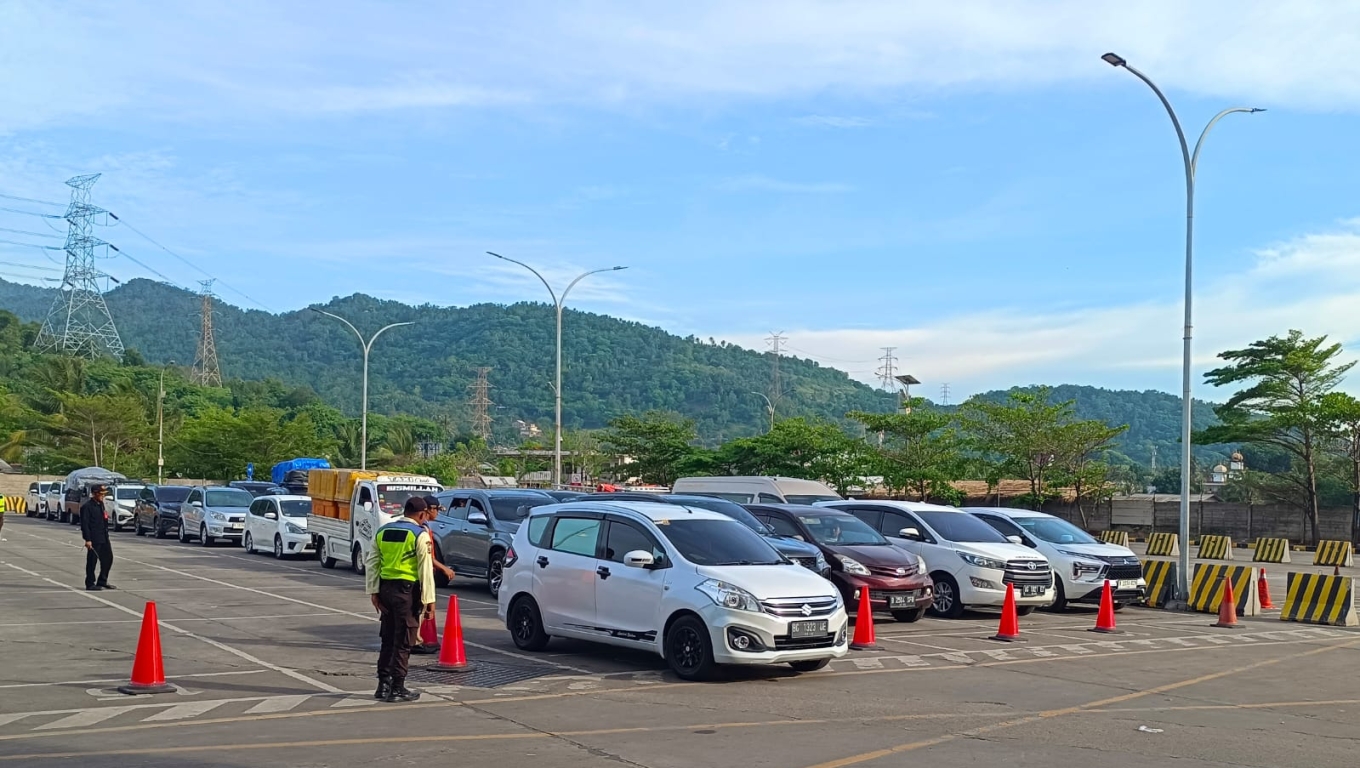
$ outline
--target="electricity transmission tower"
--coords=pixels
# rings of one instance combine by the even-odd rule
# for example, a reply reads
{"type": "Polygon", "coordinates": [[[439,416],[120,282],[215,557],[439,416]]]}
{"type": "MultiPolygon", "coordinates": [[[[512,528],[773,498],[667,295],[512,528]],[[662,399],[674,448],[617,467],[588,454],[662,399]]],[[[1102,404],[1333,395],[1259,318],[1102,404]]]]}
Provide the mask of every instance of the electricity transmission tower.
{"type": "Polygon", "coordinates": [[[943,405],[949,405],[950,391],[950,384],[946,382],[941,385],[941,401],[943,405]]]}
{"type": "Polygon", "coordinates": [[[879,358],[881,365],[877,370],[876,373],[880,380],[882,388],[889,391],[896,389],[895,374],[896,376],[896,363],[897,359],[894,355],[895,347],[882,347],[885,353],[883,357],[879,358]]]}
{"type": "Polygon", "coordinates": [[[35,349],[94,359],[108,353],[120,358],[125,349],[98,284],[98,279],[109,277],[95,267],[96,249],[109,247],[107,243],[93,236],[92,229],[109,212],[90,204],[90,190],[101,174],[91,174],[69,178],[65,183],[72,188],[71,200],[64,217],[68,223],[68,232],[64,247],[66,258],[63,281],[58,295],[35,341],[35,349]]]}
{"type": "Polygon", "coordinates": [[[488,379],[489,367],[480,367],[476,369],[477,377],[474,383],[469,386],[472,396],[469,402],[472,412],[472,424],[473,432],[484,440],[490,440],[492,419],[489,409],[493,404],[489,397],[490,386],[488,379]]]}
{"type": "Polygon", "coordinates": [[[782,352],[782,344],[788,339],[780,332],[772,332],[771,336],[765,340],[770,344],[773,355],[772,380],[772,389],[770,397],[772,410],[778,403],[782,395],[780,368],[780,360],[782,352]]]}
{"type": "Polygon", "coordinates": [[[195,383],[206,386],[221,386],[222,382],[213,324],[213,294],[211,288],[214,280],[201,280],[201,334],[191,374],[191,380],[195,383]]]}

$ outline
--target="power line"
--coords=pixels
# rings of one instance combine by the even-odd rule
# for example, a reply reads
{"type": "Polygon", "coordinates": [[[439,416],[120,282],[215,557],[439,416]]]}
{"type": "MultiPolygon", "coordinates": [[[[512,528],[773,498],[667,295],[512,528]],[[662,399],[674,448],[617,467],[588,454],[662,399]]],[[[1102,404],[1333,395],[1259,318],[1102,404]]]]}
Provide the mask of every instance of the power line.
{"type": "Polygon", "coordinates": [[[802,350],[788,346],[787,349],[815,360],[825,360],[835,362],[853,364],[859,364],[873,362],[869,360],[850,360],[842,359],[809,353],[802,350]]]}
{"type": "Polygon", "coordinates": [[[58,251],[65,250],[61,247],[55,246],[47,246],[4,239],[0,239],[0,243],[43,250],[49,250],[58,251]]]}
{"type": "Polygon", "coordinates": [[[48,201],[11,195],[0,193],[0,198],[32,203],[48,205],[59,207],[63,207],[67,204],[58,202],[48,201]]]}
{"type": "Polygon", "coordinates": [[[216,278],[213,275],[159,242],[150,236],[110,212],[109,216],[121,224],[180,261],[211,279],[217,282],[222,282],[224,288],[244,298],[269,312],[273,312],[272,309],[252,297],[216,278]]]}
{"type": "Polygon", "coordinates": [[[110,243],[108,247],[138,265],[155,275],[159,277],[164,281],[176,287],[184,288],[165,275],[113,245],[110,243]]]}
{"type": "Polygon", "coordinates": [[[61,271],[52,267],[48,267],[39,265],[31,265],[20,263],[4,261],[0,261],[0,265],[42,271],[61,271]]]}
{"type": "Polygon", "coordinates": [[[23,230],[0,227],[0,231],[32,236],[58,239],[62,236],[56,234],[35,232],[23,230]]]}
{"type": "Polygon", "coordinates": [[[62,219],[66,217],[62,215],[48,214],[6,207],[0,207],[0,211],[5,211],[18,214],[27,215],[50,219],[62,219]]]}

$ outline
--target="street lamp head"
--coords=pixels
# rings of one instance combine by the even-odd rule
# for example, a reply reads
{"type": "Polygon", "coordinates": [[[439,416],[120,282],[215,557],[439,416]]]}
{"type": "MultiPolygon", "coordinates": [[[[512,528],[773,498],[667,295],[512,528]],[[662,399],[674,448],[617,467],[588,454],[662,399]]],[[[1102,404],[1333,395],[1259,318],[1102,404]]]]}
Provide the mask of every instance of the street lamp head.
{"type": "Polygon", "coordinates": [[[1104,54],[1101,58],[1114,67],[1122,67],[1127,65],[1126,59],[1112,52],[1104,54]]]}
{"type": "Polygon", "coordinates": [[[1249,113],[1256,113],[1268,111],[1264,108],[1257,108],[1253,107],[1248,109],[1249,113]]]}
{"type": "Polygon", "coordinates": [[[612,266],[612,271],[618,271],[627,269],[629,267],[623,266],[614,266],[613,268],[612,266]]]}
{"type": "Polygon", "coordinates": [[[506,257],[501,256],[501,255],[494,252],[488,251],[486,251],[487,254],[497,258],[499,259],[503,259],[503,261],[506,257]]]}

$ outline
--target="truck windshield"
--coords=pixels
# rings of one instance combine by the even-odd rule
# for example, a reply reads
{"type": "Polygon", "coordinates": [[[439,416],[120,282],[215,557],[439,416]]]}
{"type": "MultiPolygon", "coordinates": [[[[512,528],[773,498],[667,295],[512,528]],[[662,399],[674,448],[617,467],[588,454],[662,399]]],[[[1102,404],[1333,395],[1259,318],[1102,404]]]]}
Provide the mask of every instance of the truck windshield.
{"type": "Polygon", "coordinates": [[[382,512],[390,516],[399,516],[403,514],[403,510],[406,500],[413,497],[423,498],[425,496],[439,493],[442,489],[437,486],[420,486],[405,484],[399,485],[381,485],[377,486],[378,498],[378,505],[382,512]]]}

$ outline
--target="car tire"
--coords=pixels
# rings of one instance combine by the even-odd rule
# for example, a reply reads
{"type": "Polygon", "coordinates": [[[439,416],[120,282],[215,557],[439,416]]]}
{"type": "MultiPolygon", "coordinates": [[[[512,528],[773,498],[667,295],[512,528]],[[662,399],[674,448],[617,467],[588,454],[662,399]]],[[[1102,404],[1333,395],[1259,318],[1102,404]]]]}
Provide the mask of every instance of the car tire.
{"type": "Polygon", "coordinates": [[[672,671],[684,680],[701,681],[711,678],[716,667],[713,657],[708,627],[696,616],[686,615],[677,619],[666,632],[665,645],[665,658],[672,671]]]}
{"type": "Polygon", "coordinates": [[[183,522],[182,519],[177,530],[177,538],[180,543],[187,544],[190,540],[183,522]]]}
{"type": "Polygon", "coordinates": [[[153,518],[153,534],[155,539],[165,539],[167,536],[166,526],[163,522],[153,518]]]}
{"type": "Polygon", "coordinates": [[[1056,612],[1062,612],[1066,610],[1068,605],[1063,584],[1061,579],[1055,579],[1055,598],[1053,603],[1049,606],[1049,610],[1056,612]]]}
{"type": "Polygon", "coordinates": [[[243,539],[243,547],[246,554],[254,554],[255,552],[253,537],[251,533],[247,531],[243,539]]]}
{"type": "Polygon", "coordinates": [[[488,563],[487,584],[491,597],[498,598],[499,592],[503,583],[504,557],[504,552],[500,550],[496,550],[491,553],[488,563]]]}
{"type": "Polygon", "coordinates": [[[142,525],[141,518],[139,517],[134,519],[134,535],[138,537],[144,537],[148,530],[142,525]]]}
{"type": "Polygon", "coordinates": [[[1127,605],[1127,603],[1114,602],[1112,605],[1114,611],[1119,612],[1123,610],[1127,605]]]}
{"type": "Polygon", "coordinates": [[[206,527],[206,524],[201,524],[199,534],[198,536],[200,545],[203,547],[209,547],[215,544],[215,538],[208,535],[206,527]]]}
{"type": "Polygon", "coordinates": [[[508,624],[514,643],[519,650],[537,652],[545,649],[551,638],[544,630],[539,609],[532,597],[523,596],[518,598],[510,608],[508,624]]]}
{"type": "Polygon", "coordinates": [[[938,572],[931,575],[935,585],[934,600],[931,607],[932,612],[944,618],[956,619],[961,618],[964,612],[964,607],[960,600],[960,594],[957,582],[950,574],[938,572]]]}
{"type": "Polygon", "coordinates": [[[813,672],[824,668],[829,665],[831,658],[822,658],[824,659],[809,660],[790,662],[789,665],[795,672],[802,673],[813,672]]]}
{"type": "Polygon", "coordinates": [[[1035,611],[1036,606],[1017,606],[1016,611],[1018,616],[1027,616],[1031,614],[1035,611]]]}
{"type": "Polygon", "coordinates": [[[364,575],[366,570],[361,548],[358,544],[354,544],[351,554],[351,568],[356,574],[364,575]]]}
{"type": "Polygon", "coordinates": [[[326,554],[326,543],[324,538],[318,538],[315,544],[318,560],[321,567],[328,569],[332,569],[336,567],[337,563],[336,559],[326,554]]]}
{"type": "Polygon", "coordinates": [[[274,538],[273,549],[273,554],[276,559],[280,560],[284,559],[285,555],[282,540],[280,536],[276,534],[274,538]]]}
{"type": "Polygon", "coordinates": [[[925,615],[926,608],[917,608],[919,609],[893,611],[892,615],[895,621],[906,623],[914,623],[920,620],[925,615]]]}

